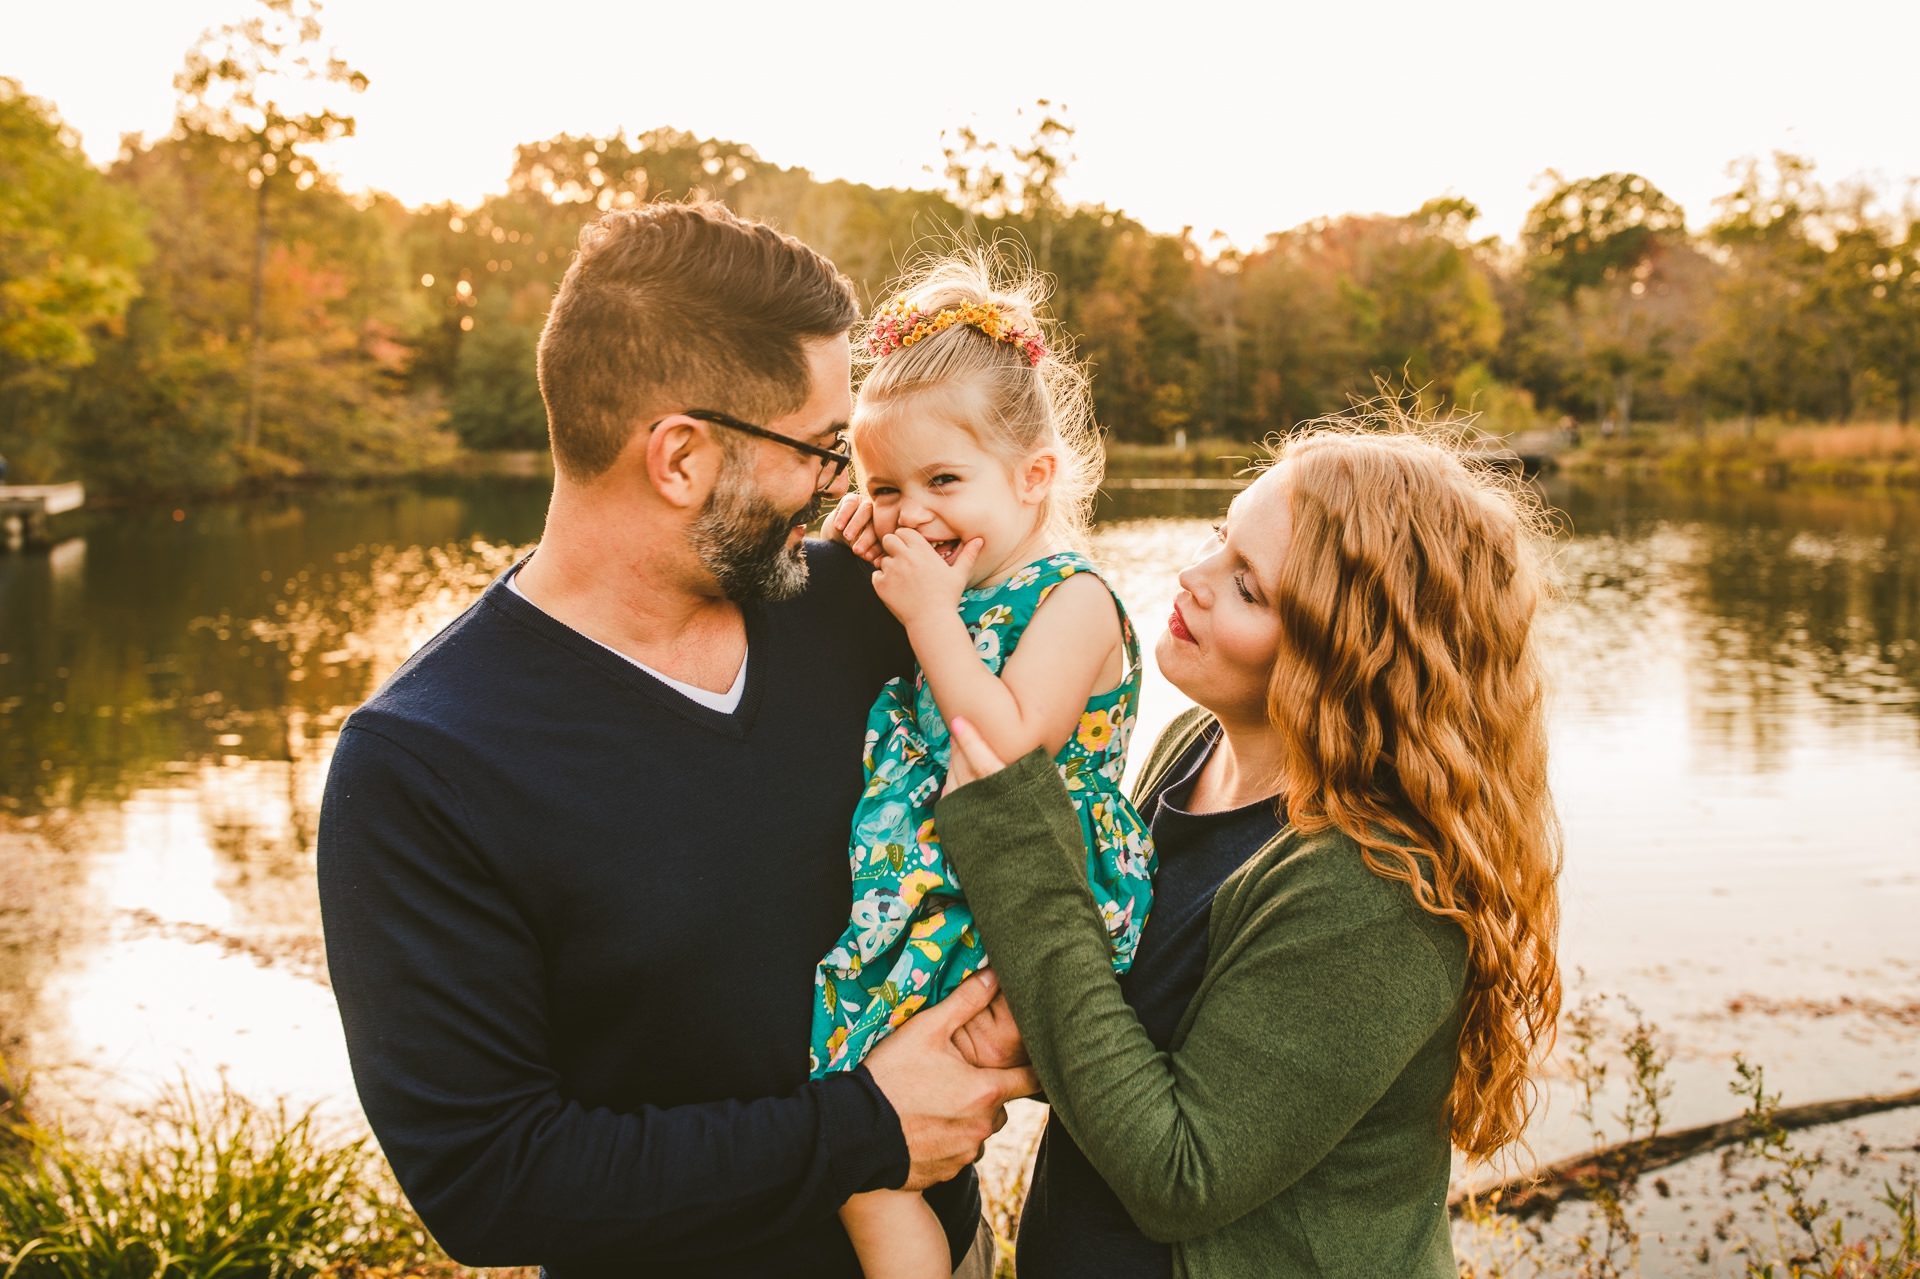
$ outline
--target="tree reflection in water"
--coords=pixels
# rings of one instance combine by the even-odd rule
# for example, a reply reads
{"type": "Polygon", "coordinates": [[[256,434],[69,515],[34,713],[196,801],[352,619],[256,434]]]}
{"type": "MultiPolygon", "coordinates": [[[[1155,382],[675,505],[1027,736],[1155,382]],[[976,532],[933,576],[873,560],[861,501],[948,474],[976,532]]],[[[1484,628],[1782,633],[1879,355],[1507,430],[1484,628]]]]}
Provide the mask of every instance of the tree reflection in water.
{"type": "MultiPolygon", "coordinates": [[[[64,1007],[48,1007],[42,994],[56,978],[68,1003],[103,965],[130,968],[165,944],[208,947],[222,958],[324,983],[311,853],[325,768],[341,721],[421,642],[468,605],[537,531],[545,493],[534,486],[490,485],[446,492],[363,493],[215,506],[175,522],[168,512],[100,512],[50,555],[0,556],[0,901],[0,1054],[37,1061],[95,1054],[96,1045],[70,1042],[64,1007]]],[[[172,1063],[142,1062],[165,1076],[172,1063]]]]}
{"type": "Polygon", "coordinates": [[[1867,750],[1885,735],[1904,745],[1920,742],[1920,499],[1911,493],[1693,490],[1676,484],[1555,485],[1548,489],[1574,534],[1559,558],[1564,604],[1552,627],[1561,675],[1560,698],[1590,704],[1614,698],[1618,664],[1647,656],[1650,647],[1678,646],[1688,671],[1693,744],[1702,766],[1725,772],[1764,772],[1779,768],[1810,720],[1867,750]]]}
{"type": "MultiPolygon", "coordinates": [[[[495,484],[240,502],[186,512],[97,512],[55,553],[0,558],[0,1051],[42,1067],[76,1061],[143,1086],[188,1065],[230,1068],[239,1087],[309,1096],[348,1093],[325,977],[311,867],[318,799],[333,741],[346,715],[538,535],[545,489],[495,484]]],[[[1569,961],[1686,1031],[1675,1076],[1711,1119],[1719,1116],[1723,1048],[1765,1032],[1729,1003],[1758,989],[1786,1001],[1859,997],[1858,974],[1901,971],[1920,982],[1920,954],[1888,920],[1917,887],[1911,816],[1870,786],[1920,787],[1920,506],[1914,494],[1697,491],[1671,485],[1551,481],[1546,490],[1570,530],[1555,559],[1561,594],[1542,623],[1556,673],[1556,782],[1569,833],[1569,961]],[[1761,933],[1793,979],[1760,981],[1734,952],[1761,933]],[[1805,810],[1825,802],[1839,792],[1849,833],[1826,838],[1805,810]],[[1879,780],[1836,791],[1834,781],[1863,768],[1879,780]],[[1846,951],[1849,977],[1823,959],[1831,945],[1846,951]],[[1759,850],[1779,882],[1749,873],[1759,850]]],[[[1108,500],[1095,546],[1151,649],[1187,559],[1230,493],[1125,491],[1108,500]]],[[[1783,1078],[1797,1098],[1895,1085],[1881,1067],[1905,1050],[1879,1028],[1828,1019],[1783,1078]]],[[[1150,669],[1134,760],[1183,700],[1150,669]]]]}

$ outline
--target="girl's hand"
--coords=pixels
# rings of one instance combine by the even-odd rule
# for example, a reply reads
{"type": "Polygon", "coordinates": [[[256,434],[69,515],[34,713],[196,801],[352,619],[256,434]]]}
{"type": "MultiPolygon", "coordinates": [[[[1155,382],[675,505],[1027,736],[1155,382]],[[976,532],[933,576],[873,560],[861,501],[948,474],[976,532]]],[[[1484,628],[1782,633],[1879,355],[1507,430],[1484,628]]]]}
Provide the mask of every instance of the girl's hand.
{"type": "Polygon", "coordinates": [[[956,553],[952,564],[948,564],[917,531],[903,528],[880,539],[884,555],[872,580],[877,596],[902,623],[911,626],[916,619],[955,614],[984,544],[982,539],[971,539],[956,553]]]}
{"type": "Polygon", "coordinates": [[[995,992],[992,1002],[952,1034],[952,1042],[970,1064],[983,1069],[1017,1068],[1031,1065],[1030,1055],[1003,993],[995,992]]]}
{"type": "Polygon", "coordinates": [[[971,782],[1001,771],[1007,764],[997,755],[971,722],[963,718],[955,718],[949,726],[953,746],[947,778],[942,794],[947,794],[971,782]]]}
{"type": "Polygon", "coordinates": [[[879,541],[875,535],[872,517],[873,507],[871,501],[862,494],[849,492],[841,500],[823,530],[828,540],[840,542],[850,547],[856,555],[872,563],[877,563],[881,556],[879,541]]]}

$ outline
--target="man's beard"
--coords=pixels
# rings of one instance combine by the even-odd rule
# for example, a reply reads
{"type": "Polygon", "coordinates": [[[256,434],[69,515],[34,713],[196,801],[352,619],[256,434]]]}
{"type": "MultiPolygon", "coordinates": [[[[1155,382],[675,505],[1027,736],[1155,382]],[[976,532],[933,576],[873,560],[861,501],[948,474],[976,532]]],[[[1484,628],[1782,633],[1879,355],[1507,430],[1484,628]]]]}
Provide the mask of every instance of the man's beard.
{"type": "Polygon", "coordinates": [[[817,492],[798,512],[783,511],[758,492],[743,474],[724,474],[689,529],[689,543],[728,599],[739,602],[787,600],[801,593],[809,577],[803,544],[789,549],[786,542],[794,526],[810,526],[823,510],[825,494],[817,492]]]}

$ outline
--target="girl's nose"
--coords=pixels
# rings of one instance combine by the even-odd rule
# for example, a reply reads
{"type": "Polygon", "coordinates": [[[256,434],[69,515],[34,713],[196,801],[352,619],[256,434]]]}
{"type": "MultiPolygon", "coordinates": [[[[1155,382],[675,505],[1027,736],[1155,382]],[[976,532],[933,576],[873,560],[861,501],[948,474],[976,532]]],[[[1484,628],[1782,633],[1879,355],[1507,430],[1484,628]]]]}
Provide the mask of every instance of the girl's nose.
{"type": "Polygon", "coordinates": [[[913,499],[903,499],[899,508],[898,521],[902,526],[916,528],[928,522],[931,517],[930,513],[913,499]]]}

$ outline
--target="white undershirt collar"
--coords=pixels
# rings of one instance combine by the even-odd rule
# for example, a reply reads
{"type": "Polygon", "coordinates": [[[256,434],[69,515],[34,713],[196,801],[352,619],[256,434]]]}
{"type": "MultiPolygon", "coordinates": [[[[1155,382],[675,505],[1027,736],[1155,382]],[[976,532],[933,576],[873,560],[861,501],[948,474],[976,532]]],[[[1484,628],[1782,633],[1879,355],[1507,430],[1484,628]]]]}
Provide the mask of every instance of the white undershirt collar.
{"type": "MultiPolygon", "coordinates": [[[[601,647],[627,661],[648,675],[701,705],[726,714],[734,713],[742,700],[747,670],[747,659],[745,654],[730,688],[724,692],[715,692],[672,678],[624,653],[589,636],[584,636],[601,647]]],[[[524,594],[517,580],[517,567],[507,578],[507,586],[514,594],[535,608],[540,608],[524,594]]]]}

